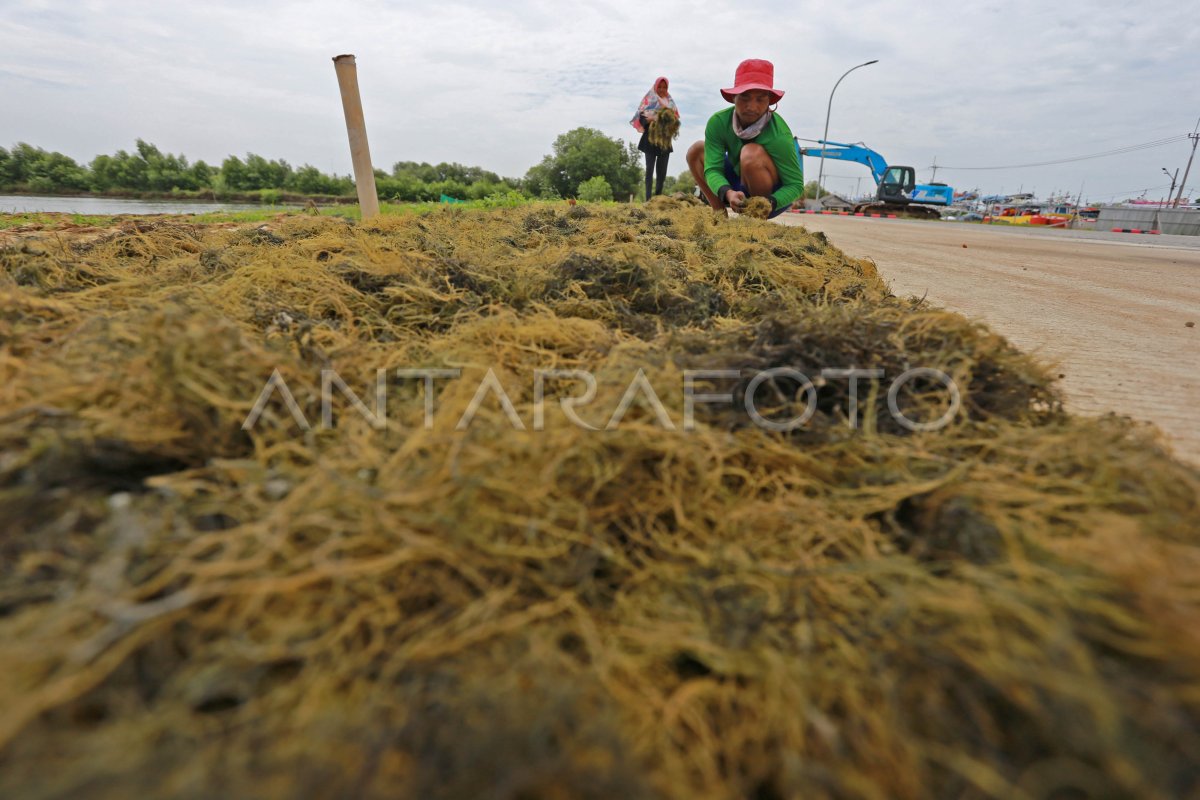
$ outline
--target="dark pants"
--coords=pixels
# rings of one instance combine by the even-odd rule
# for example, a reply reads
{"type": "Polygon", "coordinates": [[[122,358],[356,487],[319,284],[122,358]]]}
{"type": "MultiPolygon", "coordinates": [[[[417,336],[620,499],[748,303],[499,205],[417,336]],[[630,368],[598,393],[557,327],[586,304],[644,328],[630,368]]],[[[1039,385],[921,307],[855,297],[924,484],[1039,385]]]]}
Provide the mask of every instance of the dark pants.
{"type": "Polygon", "coordinates": [[[646,152],[646,171],[645,184],[647,201],[651,196],[652,177],[655,179],[655,195],[662,194],[668,166],[669,152],[658,153],[646,152]]]}
{"type": "MultiPolygon", "coordinates": [[[[724,171],[726,179],[732,190],[740,191],[749,194],[749,188],[742,183],[740,176],[735,171],[729,156],[729,152],[726,152],[724,162],[724,171]]],[[[774,211],[769,214],[769,218],[773,218],[787,211],[790,206],[779,206],[774,211]]],[[[780,179],[773,188],[771,192],[777,192],[783,185],[780,179]]]]}

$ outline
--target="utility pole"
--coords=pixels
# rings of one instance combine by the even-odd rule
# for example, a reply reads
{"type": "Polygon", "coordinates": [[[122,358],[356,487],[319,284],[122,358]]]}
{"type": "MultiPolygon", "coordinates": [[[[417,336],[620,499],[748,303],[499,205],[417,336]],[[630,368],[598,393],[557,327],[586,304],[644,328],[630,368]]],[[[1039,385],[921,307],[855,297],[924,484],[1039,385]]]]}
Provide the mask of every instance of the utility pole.
{"type": "Polygon", "coordinates": [[[936,163],[936,155],[933,159],[931,183],[936,183],[936,174],[938,167],[936,163]]]}
{"type": "Polygon", "coordinates": [[[1189,136],[1193,143],[1192,150],[1184,172],[1184,176],[1179,185],[1179,190],[1174,199],[1172,207],[1178,207],[1185,187],[1196,150],[1198,141],[1200,143],[1200,119],[1198,119],[1196,129],[1189,136]]]}

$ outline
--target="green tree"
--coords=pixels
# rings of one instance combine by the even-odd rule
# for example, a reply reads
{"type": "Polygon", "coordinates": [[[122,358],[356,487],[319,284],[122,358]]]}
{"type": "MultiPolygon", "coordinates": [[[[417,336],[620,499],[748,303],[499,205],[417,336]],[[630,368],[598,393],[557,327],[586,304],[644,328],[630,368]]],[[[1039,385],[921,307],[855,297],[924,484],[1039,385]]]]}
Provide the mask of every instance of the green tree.
{"type": "Polygon", "coordinates": [[[395,202],[415,202],[424,199],[428,194],[428,185],[410,173],[402,173],[396,176],[381,176],[377,171],[376,180],[376,187],[379,197],[384,200],[395,202]]]}
{"type": "Polygon", "coordinates": [[[484,180],[479,180],[468,185],[467,190],[467,199],[474,200],[480,200],[497,195],[503,195],[511,188],[501,182],[495,182],[484,180]]]}
{"type": "MultiPolygon", "coordinates": [[[[228,156],[218,168],[201,161],[191,165],[185,156],[165,153],[151,143],[138,139],[134,150],[96,156],[88,165],[81,166],[66,156],[19,142],[10,151],[0,147],[0,188],[53,192],[68,189],[104,191],[164,192],[207,189],[223,199],[234,193],[271,192],[267,197],[276,197],[286,190],[305,194],[352,195],[355,185],[350,176],[327,175],[309,164],[294,170],[284,159],[270,160],[250,152],[243,158],[228,156]]],[[[454,163],[396,162],[390,174],[376,169],[376,180],[381,198],[408,201],[437,200],[442,194],[477,200],[498,195],[504,196],[521,185],[518,180],[501,177],[483,168],[454,163]]]]}
{"type": "Polygon", "coordinates": [[[39,157],[39,153],[44,151],[22,142],[15,145],[9,154],[8,163],[6,171],[10,176],[14,184],[26,184],[31,177],[33,165],[39,157]]]}
{"type": "Polygon", "coordinates": [[[222,163],[221,172],[226,187],[232,191],[255,191],[266,188],[283,189],[288,182],[294,170],[284,160],[268,160],[261,156],[249,152],[244,162],[236,156],[230,156],[222,163]]]}
{"type": "MultiPolygon", "coordinates": [[[[317,194],[336,195],[349,194],[353,192],[353,183],[347,178],[326,175],[320,172],[316,167],[306,164],[291,173],[285,187],[290,190],[305,194],[317,194]]],[[[380,197],[391,197],[380,189],[380,197]]]]}
{"type": "Polygon", "coordinates": [[[188,172],[198,187],[203,188],[207,188],[211,186],[212,180],[217,172],[216,168],[212,167],[201,159],[191,166],[188,172]]]}
{"type": "Polygon", "coordinates": [[[455,179],[448,179],[429,184],[430,200],[438,200],[443,195],[462,200],[467,199],[468,187],[463,183],[455,179]]]}
{"type": "Polygon", "coordinates": [[[518,186],[517,182],[501,178],[495,173],[476,166],[465,166],[456,162],[433,165],[423,162],[404,161],[393,164],[390,176],[376,169],[376,182],[381,196],[407,200],[438,199],[442,193],[459,198],[481,199],[518,186]]]}
{"type": "Polygon", "coordinates": [[[223,161],[220,170],[221,185],[228,191],[238,191],[250,188],[248,172],[244,163],[236,156],[231,155],[223,161]]]}
{"type": "Polygon", "coordinates": [[[530,168],[523,181],[523,190],[530,197],[541,199],[559,199],[562,197],[554,187],[552,180],[554,169],[552,156],[546,156],[541,163],[530,168]]]}
{"type": "Polygon", "coordinates": [[[248,175],[247,180],[252,184],[249,188],[257,189],[268,188],[283,188],[293,170],[285,160],[269,160],[252,153],[248,153],[245,164],[248,175]]]}
{"type": "Polygon", "coordinates": [[[101,155],[94,158],[90,166],[92,188],[103,191],[115,188],[144,191],[149,189],[148,166],[145,160],[140,156],[121,150],[112,156],[101,155]]]}
{"type": "Polygon", "coordinates": [[[113,186],[113,176],[114,172],[113,157],[106,155],[97,155],[89,165],[92,189],[96,191],[105,191],[113,186]]]}
{"type": "Polygon", "coordinates": [[[603,176],[597,175],[587,180],[580,184],[578,194],[579,199],[585,201],[590,202],[611,201],[613,197],[612,189],[608,182],[603,176]]]}
{"type": "Polygon", "coordinates": [[[194,190],[202,188],[191,171],[186,158],[182,155],[164,154],[154,145],[140,139],[136,141],[138,156],[145,164],[145,188],[154,191],[166,192],[173,189],[194,190]]]}
{"type": "Polygon", "coordinates": [[[689,170],[685,170],[677,178],[673,187],[673,191],[678,192],[682,192],[686,194],[694,194],[696,190],[697,186],[694,178],[689,170]]]}
{"type": "Polygon", "coordinates": [[[6,149],[0,147],[0,187],[9,187],[14,185],[18,182],[16,176],[16,166],[9,153],[6,149]]]}
{"type": "Polygon", "coordinates": [[[562,197],[576,197],[581,183],[597,176],[603,177],[617,197],[622,197],[635,192],[642,176],[641,159],[635,147],[609,137],[594,129],[581,127],[560,135],[554,142],[552,154],[545,157],[541,163],[531,168],[526,176],[526,188],[533,196],[544,197],[553,194],[562,197]]]}
{"type": "Polygon", "coordinates": [[[416,162],[406,161],[404,162],[397,162],[393,165],[392,176],[397,178],[408,177],[423,183],[429,183],[440,179],[438,172],[432,165],[424,162],[416,162]]]}
{"type": "Polygon", "coordinates": [[[52,152],[23,143],[18,143],[8,155],[6,161],[5,172],[15,177],[15,183],[26,186],[33,191],[51,192],[65,189],[72,190],[87,190],[90,184],[90,177],[87,167],[82,167],[69,157],[57,152],[52,152]]]}
{"type": "Polygon", "coordinates": [[[135,153],[130,153],[122,150],[113,155],[98,155],[90,163],[89,182],[92,189],[99,191],[118,189],[165,192],[176,190],[196,190],[211,185],[212,169],[201,161],[192,167],[183,155],[164,154],[154,145],[138,138],[135,153]]]}
{"type": "Polygon", "coordinates": [[[217,170],[211,179],[210,186],[213,195],[218,199],[224,200],[228,198],[232,191],[227,185],[225,181],[225,173],[221,170],[217,170]]]}

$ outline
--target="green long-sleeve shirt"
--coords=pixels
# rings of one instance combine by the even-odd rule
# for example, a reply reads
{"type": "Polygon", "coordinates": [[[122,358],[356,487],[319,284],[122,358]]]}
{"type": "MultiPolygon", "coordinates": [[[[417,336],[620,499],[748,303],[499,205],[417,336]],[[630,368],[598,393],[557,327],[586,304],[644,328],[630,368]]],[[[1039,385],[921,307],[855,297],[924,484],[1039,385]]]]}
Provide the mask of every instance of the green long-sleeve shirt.
{"type": "Polygon", "coordinates": [[[717,192],[728,183],[724,170],[724,160],[726,152],[735,171],[740,175],[740,155],[743,145],[751,142],[761,145],[775,163],[782,185],[773,195],[777,209],[788,206],[803,194],[803,171],[790,128],[779,114],[775,113],[771,121],[756,138],[746,141],[741,139],[733,132],[732,119],[735,109],[731,106],[712,115],[707,123],[705,133],[705,179],[712,191],[717,192]]]}

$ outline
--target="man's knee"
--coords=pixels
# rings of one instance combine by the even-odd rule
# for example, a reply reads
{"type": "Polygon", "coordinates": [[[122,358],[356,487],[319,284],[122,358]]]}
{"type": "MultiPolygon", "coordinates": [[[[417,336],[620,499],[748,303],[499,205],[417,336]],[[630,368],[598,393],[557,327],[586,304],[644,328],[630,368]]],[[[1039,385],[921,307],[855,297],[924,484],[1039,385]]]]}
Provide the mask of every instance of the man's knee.
{"type": "Polygon", "coordinates": [[[751,143],[743,146],[740,155],[740,172],[750,194],[757,195],[764,195],[771,192],[773,186],[779,183],[777,167],[768,153],[760,144],[751,143]]]}
{"type": "Polygon", "coordinates": [[[693,143],[687,150],[686,159],[690,162],[698,158],[703,158],[705,141],[701,140],[693,143]]]}
{"type": "Polygon", "coordinates": [[[749,143],[742,147],[739,158],[742,175],[747,168],[763,168],[772,163],[770,157],[765,149],[762,145],[755,143],[749,143]]]}

